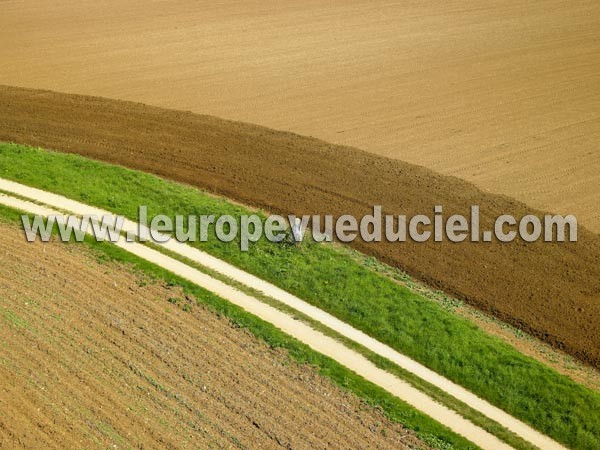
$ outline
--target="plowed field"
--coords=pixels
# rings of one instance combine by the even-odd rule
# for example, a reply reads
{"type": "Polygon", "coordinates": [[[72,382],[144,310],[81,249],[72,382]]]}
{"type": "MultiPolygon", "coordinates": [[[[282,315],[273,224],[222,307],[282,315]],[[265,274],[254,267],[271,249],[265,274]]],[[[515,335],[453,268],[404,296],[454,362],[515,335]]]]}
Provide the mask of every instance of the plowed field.
{"type": "Polygon", "coordinates": [[[600,153],[597,147],[600,136],[600,3],[596,0],[447,0],[390,2],[385,0],[301,1],[203,1],[149,2],[144,0],[85,2],[62,0],[0,1],[0,84],[117,98],[259,124],[272,128],[292,131],[425,166],[440,173],[458,176],[489,192],[505,194],[540,209],[575,214],[594,232],[600,232],[600,153]]]}
{"type": "Polygon", "coordinates": [[[190,312],[167,301],[174,298],[187,303],[181,291],[146,280],[115,263],[99,263],[82,248],[57,244],[27,244],[18,229],[0,223],[0,411],[0,447],[13,448],[319,448],[392,448],[422,445],[414,435],[341,390],[309,368],[295,364],[281,351],[273,350],[227,320],[189,300],[190,312]]]}

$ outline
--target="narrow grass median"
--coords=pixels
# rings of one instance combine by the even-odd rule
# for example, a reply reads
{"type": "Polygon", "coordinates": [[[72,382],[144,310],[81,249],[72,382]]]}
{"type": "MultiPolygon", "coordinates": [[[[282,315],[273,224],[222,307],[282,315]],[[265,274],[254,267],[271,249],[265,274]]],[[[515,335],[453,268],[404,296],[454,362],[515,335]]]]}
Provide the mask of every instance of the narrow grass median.
{"type": "MultiPolygon", "coordinates": [[[[208,242],[191,244],[264,279],[306,300],[427,366],[569,447],[583,449],[600,448],[600,395],[530,358],[433,302],[361,264],[333,245],[305,242],[302,247],[285,246],[261,240],[250,247],[249,252],[240,252],[238,242],[226,244],[212,238],[208,242]]],[[[228,214],[236,216],[250,212],[244,208],[189,187],[166,181],[154,176],[81,158],[13,144],[0,144],[0,177],[13,180],[103,208],[137,221],[138,206],[147,205],[149,217],[157,214],[176,215],[228,214]]]]}

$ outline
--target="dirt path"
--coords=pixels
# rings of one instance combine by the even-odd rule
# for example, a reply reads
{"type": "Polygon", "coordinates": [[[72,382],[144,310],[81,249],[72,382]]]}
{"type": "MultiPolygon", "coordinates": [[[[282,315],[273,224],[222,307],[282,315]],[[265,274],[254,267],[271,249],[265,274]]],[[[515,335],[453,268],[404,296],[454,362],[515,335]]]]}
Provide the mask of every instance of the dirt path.
{"type": "Polygon", "coordinates": [[[282,350],[273,350],[245,331],[188,298],[179,288],[162,286],[118,264],[98,261],[81,246],[65,246],[55,242],[26,244],[20,229],[0,222],[0,447],[38,449],[95,448],[153,448],[176,449],[219,448],[334,448],[342,450],[352,447],[377,449],[426,447],[412,432],[387,420],[384,415],[341,389],[309,367],[295,364],[282,350]],[[180,306],[168,302],[175,297],[180,306]],[[192,309],[184,312],[183,304],[192,309]]]}
{"type": "MultiPolygon", "coordinates": [[[[320,352],[335,359],[369,380],[378,384],[397,396],[484,448],[505,448],[506,446],[492,436],[465,420],[460,416],[394,376],[380,369],[356,352],[274,308],[184,264],[139,244],[129,243],[122,239],[116,245],[192,281],[271,323],[320,352]]],[[[526,440],[543,449],[560,449],[562,446],[518,420],[416,362],[371,338],[313,306],[271,285],[204,253],[179,243],[173,242],[165,247],[260,291],[300,311],[346,337],[397,363],[401,366],[464,402],[476,410],[498,422],[526,440]]],[[[0,189],[34,199],[38,201],[79,215],[90,214],[101,216],[109,212],[88,207],[58,196],[22,186],[0,179],[0,189]]],[[[46,215],[53,213],[31,203],[23,202],[0,195],[0,202],[28,212],[46,215]]],[[[136,231],[136,225],[131,222],[125,225],[124,231],[136,231]]]]}
{"type": "MultiPolygon", "coordinates": [[[[481,205],[482,229],[491,229],[494,218],[504,213],[520,217],[533,211],[508,198],[483,193],[467,183],[407,164],[309,138],[241,123],[234,123],[210,117],[111,100],[0,86],[0,140],[20,142],[73,153],[145,171],[225,195],[229,198],[273,212],[285,214],[349,214],[359,217],[370,212],[371,205],[382,204],[384,213],[413,215],[432,212],[434,205],[443,205],[445,214],[469,214],[470,205],[481,205]],[[289,163],[290,155],[294,155],[293,168],[289,163]]],[[[393,266],[399,267],[433,287],[449,293],[596,367],[600,365],[600,237],[579,227],[579,243],[558,244],[514,242],[510,244],[492,243],[366,243],[356,240],[352,246],[393,266]]]]}
{"type": "Polygon", "coordinates": [[[576,213],[587,227],[600,232],[600,155],[596,148],[600,133],[600,3],[596,0],[489,0],[448,0],[388,2],[383,0],[309,1],[196,1],[160,2],[107,0],[90,5],[67,0],[3,0],[0,18],[0,61],[0,83],[136,101],[243,121],[295,132],[397,158],[471,181],[484,190],[511,196],[537,208],[560,213],[576,213]]]}

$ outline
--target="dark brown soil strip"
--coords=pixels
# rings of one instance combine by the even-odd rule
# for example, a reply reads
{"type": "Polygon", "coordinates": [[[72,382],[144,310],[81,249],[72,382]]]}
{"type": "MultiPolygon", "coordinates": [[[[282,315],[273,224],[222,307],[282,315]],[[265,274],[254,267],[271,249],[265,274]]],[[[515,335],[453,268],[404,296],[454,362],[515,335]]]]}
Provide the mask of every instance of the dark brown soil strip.
{"type": "MultiPolygon", "coordinates": [[[[466,182],[399,161],[383,158],[355,149],[333,145],[314,139],[252,125],[121,101],[0,86],[0,140],[36,145],[93,158],[149,172],[215,192],[245,203],[279,213],[342,214],[364,215],[376,203],[388,214],[432,214],[434,204],[443,205],[445,216],[455,213],[468,214],[470,205],[480,205],[482,214],[481,229],[491,229],[494,218],[502,214],[512,214],[518,218],[533,211],[510,198],[485,193],[466,182]]],[[[580,227],[578,243],[449,243],[367,243],[355,241],[352,246],[404,270],[433,286],[442,289],[592,365],[600,368],[600,237],[580,227]]]]}

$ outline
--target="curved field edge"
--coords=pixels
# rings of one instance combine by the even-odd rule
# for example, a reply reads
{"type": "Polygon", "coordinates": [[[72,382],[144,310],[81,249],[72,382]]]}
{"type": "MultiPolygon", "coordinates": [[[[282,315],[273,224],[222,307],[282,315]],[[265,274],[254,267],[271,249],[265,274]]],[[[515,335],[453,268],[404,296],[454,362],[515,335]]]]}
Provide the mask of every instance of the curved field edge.
{"type": "Polygon", "coordinates": [[[163,2],[105,0],[84,5],[46,0],[2,2],[0,59],[12,63],[0,65],[0,79],[5,83],[113,97],[210,114],[318,137],[326,141],[355,146],[462,177],[489,191],[505,194],[560,213],[574,213],[600,233],[600,162],[598,158],[600,83],[600,4],[595,0],[496,1],[482,3],[474,0],[413,2],[377,1],[268,1],[257,4],[241,1],[229,2],[222,8],[190,0],[171,2],[166,9],[163,2]]]}
{"type": "MultiPolygon", "coordinates": [[[[301,297],[447,377],[567,446],[584,449],[600,447],[600,419],[595,412],[600,410],[600,395],[576,383],[517,351],[500,340],[490,336],[466,320],[455,316],[438,305],[359,264],[333,246],[308,242],[299,249],[259,241],[247,253],[240,252],[237,243],[225,244],[211,238],[207,243],[194,244],[200,248],[301,297]]],[[[226,214],[239,215],[249,212],[244,208],[205,194],[193,188],[166,181],[154,176],[82,158],[13,144],[0,144],[0,176],[73,198],[136,219],[139,204],[147,204],[150,217],[156,214],[226,214]]]]}
{"type": "MultiPolygon", "coordinates": [[[[135,169],[214,192],[239,202],[277,213],[351,215],[359,217],[372,212],[372,205],[380,204],[386,214],[411,216],[433,210],[435,205],[443,205],[444,215],[459,214],[468,215],[471,205],[480,205],[481,230],[493,230],[495,218],[508,213],[518,218],[531,214],[544,215],[512,199],[479,190],[473,184],[400,161],[379,157],[358,149],[338,146],[312,138],[218,118],[123,101],[0,85],[0,140],[49,148],[135,169]]],[[[439,289],[571,355],[585,363],[600,368],[600,292],[600,237],[578,226],[578,242],[556,243],[514,241],[510,243],[492,242],[413,242],[410,238],[401,243],[387,241],[368,243],[356,238],[349,246],[398,268],[434,288],[439,289]]]]}
{"type": "MultiPolygon", "coordinates": [[[[441,450],[461,449],[468,450],[479,449],[473,443],[454,433],[438,422],[425,415],[383,389],[365,380],[332,359],[314,351],[308,346],[284,333],[268,322],[264,321],[210,292],[154,264],[137,257],[128,252],[108,243],[97,242],[87,235],[82,244],[88,246],[97,260],[101,262],[112,261],[130,266],[133,271],[139,272],[167,285],[181,287],[183,292],[222,316],[228,318],[234,326],[244,328],[273,348],[283,348],[299,364],[308,364],[317,368],[320,374],[329,378],[342,388],[356,395],[370,405],[381,409],[387,418],[401,424],[414,431],[424,443],[441,450]]],[[[0,220],[21,227],[21,213],[0,204],[0,220]]],[[[52,234],[58,235],[56,227],[52,234]]],[[[67,243],[63,245],[79,245],[74,243],[67,243]]]]}

